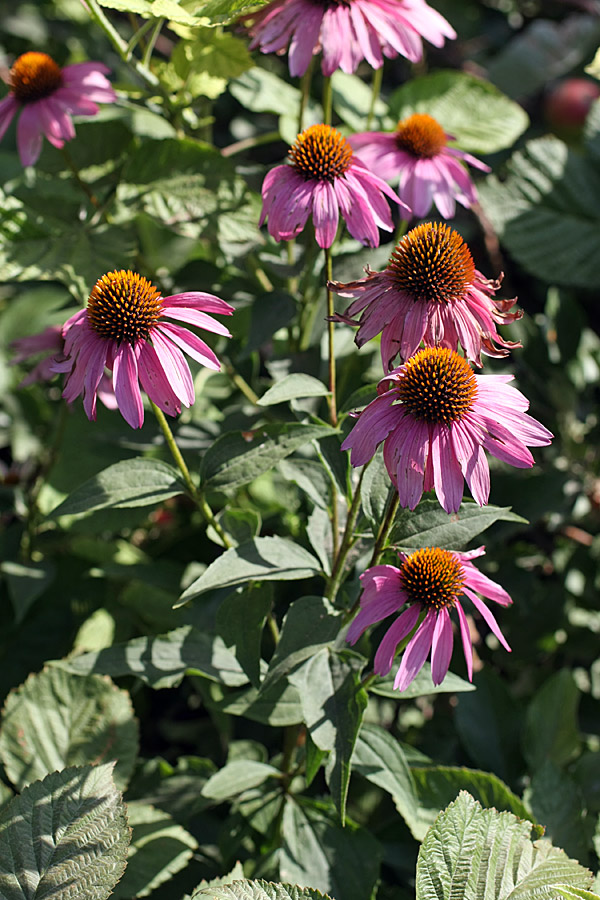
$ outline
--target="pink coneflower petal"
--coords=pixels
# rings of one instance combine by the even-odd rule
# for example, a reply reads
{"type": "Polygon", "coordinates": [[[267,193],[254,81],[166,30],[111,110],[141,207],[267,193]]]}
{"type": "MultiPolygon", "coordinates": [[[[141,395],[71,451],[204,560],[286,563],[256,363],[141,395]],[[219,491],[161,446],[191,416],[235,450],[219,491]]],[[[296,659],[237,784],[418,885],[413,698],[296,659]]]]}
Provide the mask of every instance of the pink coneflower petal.
{"type": "Polygon", "coordinates": [[[94,420],[96,413],[96,397],[105,392],[105,369],[111,370],[114,395],[107,404],[117,407],[131,427],[140,428],[144,420],[144,410],[140,386],[160,409],[170,415],[179,414],[182,405],[190,406],[195,398],[193,381],[188,362],[181,348],[190,356],[211,369],[218,370],[221,365],[211,348],[184,325],[168,321],[166,315],[226,336],[230,332],[208,313],[232,314],[232,307],[214,295],[195,291],[164,298],[148,280],[130,271],[121,270],[108,273],[98,280],[91,293],[87,308],[70,317],[62,328],[63,358],[51,362],[51,371],[66,374],[63,396],[70,403],[83,393],[84,408],[89,418],[94,420]]]}
{"type": "Polygon", "coordinates": [[[10,121],[20,107],[21,113],[17,129],[17,145],[22,165],[32,165],[38,160],[42,144],[42,133],[56,148],[61,148],[65,141],[72,140],[76,133],[69,114],[94,115],[99,111],[95,102],[114,102],[116,96],[105,75],[109,70],[101,63],[81,63],[61,69],[46,53],[30,51],[19,56],[13,65],[10,74],[11,93],[0,104],[0,140],[4,134],[10,121]]]}
{"type": "MultiPolygon", "coordinates": [[[[337,315],[335,320],[357,325],[356,344],[360,346],[381,332],[381,353],[384,370],[389,370],[397,353],[405,360],[416,353],[422,340],[427,347],[440,346],[456,350],[461,343],[468,359],[481,366],[481,354],[502,357],[519,344],[505,340],[497,331],[497,324],[509,324],[521,315],[509,311],[516,300],[498,300],[493,296],[501,283],[488,280],[476,269],[469,249],[458,232],[441,223],[425,223],[409,231],[397,244],[385,269],[380,272],[367,271],[367,277],[347,284],[330,281],[329,288],[342,296],[355,298],[344,314],[337,315]]],[[[419,201],[412,197],[416,210],[419,201]]]]}
{"type": "Polygon", "coordinates": [[[260,48],[262,52],[283,52],[288,46],[290,74],[295,77],[303,75],[309,65],[312,55],[322,51],[322,73],[329,77],[339,66],[344,72],[353,73],[364,58],[375,68],[380,67],[384,56],[395,58],[400,53],[413,62],[419,61],[423,54],[422,35],[438,47],[443,45],[445,39],[456,37],[455,32],[442,16],[429,8],[423,0],[351,0],[347,3],[316,4],[310,0],[274,0],[258,12],[243,17],[242,21],[248,22],[252,38],[251,49],[260,48]]]}
{"type": "Polygon", "coordinates": [[[409,686],[421,670],[431,649],[436,618],[435,613],[430,610],[410,641],[405,651],[397,674],[394,683],[394,688],[403,691],[409,686]]]}
{"type": "Polygon", "coordinates": [[[374,671],[381,675],[387,674],[391,669],[398,644],[412,631],[418,620],[420,611],[418,606],[414,605],[404,611],[390,627],[381,642],[376,654],[374,664],[374,671]]]}
{"type": "Polygon", "coordinates": [[[356,424],[342,444],[342,450],[350,449],[352,466],[363,465],[372,458],[379,444],[384,441],[383,456],[389,475],[398,490],[400,503],[413,509],[424,491],[435,488],[438,499],[447,513],[457,512],[462,498],[462,477],[466,480],[476,502],[481,506],[487,503],[490,487],[489,467],[484,450],[513,465],[523,467],[533,465],[533,458],[517,433],[519,423],[523,423],[523,429],[534,429],[535,445],[547,445],[552,438],[550,432],[519,409],[511,408],[511,396],[504,381],[492,381],[480,397],[481,384],[491,375],[476,377],[465,359],[452,349],[436,347],[422,350],[383,379],[378,386],[378,395],[361,413],[356,424]],[[490,420],[487,405],[494,396],[494,419],[490,420]]]}
{"type": "Polygon", "coordinates": [[[290,149],[289,154],[291,165],[278,166],[266,175],[262,188],[263,203],[259,225],[268,220],[268,232],[277,240],[289,240],[299,235],[312,213],[317,243],[325,250],[330,247],[336,236],[340,211],[351,235],[364,244],[376,247],[379,243],[379,228],[391,231],[393,227],[391,213],[386,197],[400,204],[399,199],[387,184],[372,173],[355,157],[347,140],[335,129],[327,125],[314,125],[304,130],[290,149]]]}
{"type": "Polygon", "coordinates": [[[512,602],[507,592],[480,573],[469,560],[484,554],[484,547],[464,552],[454,552],[430,546],[409,554],[399,553],[400,567],[381,565],[367,570],[361,577],[360,609],[348,632],[347,641],[354,643],[369,626],[389,615],[400,613],[386,631],[375,655],[373,672],[384,676],[390,671],[399,644],[412,633],[421,616],[421,623],[408,642],[394,681],[395,688],[405,690],[422,668],[431,648],[431,673],[434,684],[439,685],[447,674],[453,650],[453,631],[450,612],[456,608],[469,681],[473,674],[472,645],[468,621],[459,598],[464,595],[470,598],[488,626],[505,648],[509,649],[491,612],[474,591],[488,594],[489,598],[505,607],[512,602]]]}

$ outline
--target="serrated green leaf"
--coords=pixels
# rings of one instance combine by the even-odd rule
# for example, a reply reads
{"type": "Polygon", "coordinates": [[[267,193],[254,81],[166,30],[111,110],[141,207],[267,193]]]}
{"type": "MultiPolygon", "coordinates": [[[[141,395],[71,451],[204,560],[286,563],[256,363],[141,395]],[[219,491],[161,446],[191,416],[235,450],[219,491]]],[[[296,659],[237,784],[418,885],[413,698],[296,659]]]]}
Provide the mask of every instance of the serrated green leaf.
{"type": "Polygon", "coordinates": [[[203,0],[182,0],[182,6],[194,14],[200,24],[216,26],[230,23],[240,16],[259,9],[266,4],[267,0],[203,0]]]}
{"type": "Polygon", "coordinates": [[[127,675],[135,675],[153,687],[159,688],[179,683],[186,673],[196,673],[227,686],[238,686],[247,682],[247,678],[233,654],[226,648],[221,638],[198,630],[189,626],[184,626],[162,635],[136,638],[94,653],[86,653],[72,659],[55,662],[54,665],[76,674],[100,673],[116,677],[127,675]]]}
{"type": "Polygon", "coordinates": [[[422,839],[440,811],[456,798],[460,792],[469,791],[482,805],[510,811],[521,819],[526,819],[533,823],[533,817],[521,800],[495,775],[464,767],[444,766],[438,765],[429,767],[410,766],[415,786],[419,804],[418,812],[419,822],[413,821],[411,829],[417,838],[422,839]]]}
{"type": "Polygon", "coordinates": [[[115,761],[114,779],[119,788],[124,789],[132,773],[138,749],[138,730],[129,694],[112,683],[109,678],[97,675],[77,676],[56,668],[47,668],[38,674],[31,674],[24,684],[9,694],[2,711],[2,727],[0,731],[0,756],[10,779],[19,790],[45,775],[68,766],[115,761]]]}
{"type": "Polygon", "coordinates": [[[447,132],[451,134],[462,149],[478,153],[493,153],[511,146],[529,125],[528,117],[523,108],[500,92],[494,85],[472,75],[454,70],[443,70],[408,81],[393,93],[389,102],[391,112],[399,119],[403,119],[414,113],[426,113],[434,117],[447,132]]]}
{"type": "Polygon", "coordinates": [[[0,896],[5,900],[30,900],[34,898],[52,897],[56,900],[106,900],[123,873],[130,836],[121,795],[114,785],[111,774],[112,764],[67,769],[48,775],[41,781],[34,782],[0,811],[0,896]]]}
{"type": "Polygon", "coordinates": [[[112,896],[116,898],[144,897],[184,868],[191,859],[198,845],[194,837],[165,812],[144,803],[134,801],[127,804],[128,823],[132,829],[132,836],[129,848],[127,866],[124,876],[116,886],[112,896]]]}
{"type": "Polygon", "coordinates": [[[249,789],[262,784],[269,778],[281,776],[280,770],[266,763],[248,759],[244,760],[235,760],[227,764],[208,779],[202,790],[203,796],[210,800],[221,801],[229,799],[249,789]]]}
{"type": "Polygon", "coordinates": [[[295,399],[309,397],[325,396],[329,394],[327,387],[320,381],[312,376],[302,373],[295,373],[286,376],[269,388],[258,401],[258,406],[269,406],[295,399]]]}
{"type": "Polygon", "coordinates": [[[546,282],[573,287],[593,288],[597,282],[597,269],[595,262],[600,253],[600,177],[597,166],[583,155],[569,150],[565,144],[553,137],[543,137],[528,142],[523,149],[514,154],[508,165],[508,177],[501,182],[491,175],[481,187],[480,198],[485,212],[492,222],[504,246],[527,271],[546,282]]]}
{"type": "Polygon", "coordinates": [[[226,587],[235,587],[251,581],[260,581],[271,580],[280,581],[306,579],[321,572],[321,567],[317,560],[302,547],[288,540],[274,536],[272,537],[260,537],[234,548],[229,549],[214,561],[199,578],[190,585],[182,595],[178,603],[179,606],[209,590],[226,587]]]}
{"type": "Polygon", "coordinates": [[[471,540],[498,520],[527,523],[524,519],[511,511],[510,507],[479,506],[474,503],[462,503],[457,514],[447,514],[439,505],[437,501],[427,499],[420,502],[415,511],[402,510],[398,516],[390,537],[390,543],[402,549],[410,550],[424,547],[439,546],[454,550],[460,550],[471,540]]]}
{"type": "Polygon", "coordinates": [[[246,43],[230,34],[220,32],[210,28],[196,29],[194,41],[180,41],[175,48],[170,60],[181,83],[180,89],[193,97],[204,96],[214,99],[224,91],[229,80],[240,75],[254,65],[247,48],[246,43]]]}
{"type": "Polygon", "coordinates": [[[581,743],[578,727],[577,717],[580,695],[572,673],[565,668],[549,678],[535,694],[527,710],[523,735],[523,752],[534,770],[546,760],[550,760],[560,766],[568,762],[577,752],[581,743]]]}
{"type": "Polygon", "coordinates": [[[434,685],[431,674],[431,665],[427,661],[415,678],[405,690],[401,692],[393,687],[396,674],[394,670],[388,675],[377,679],[369,685],[369,690],[376,694],[398,700],[402,700],[439,693],[453,693],[475,691],[475,685],[450,672],[446,674],[443,681],[438,685],[434,685]]]}
{"type": "Polygon", "coordinates": [[[419,853],[416,881],[416,900],[443,900],[493,896],[499,900],[537,900],[552,896],[555,885],[578,889],[590,888],[592,874],[545,840],[531,841],[531,823],[518,820],[512,813],[483,808],[464,790],[453,803],[439,815],[426,836],[419,853]]]}
{"type": "Polygon", "coordinates": [[[266,882],[262,880],[245,881],[236,881],[223,885],[214,885],[199,889],[194,892],[193,898],[202,897],[209,897],[213,900],[330,900],[329,896],[311,888],[301,888],[296,885],[266,882]]]}
{"type": "Polygon", "coordinates": [[[358,736],[352,759],[352,769],[391,795],[397,809],[411,830],[414,826],[417,832],[414,836],[418,838],[419,829],[419,803],[415,784],[401,745],[388,731],[377,725],[367,722],[362,727],[358,736]]]}
{"type": "Polygon", "coordinates": [[[292,423],[277,423],[265,425],[251,432],[232,432],[224,434],[208,449],[203,458],[200,472],[203,485],[208,489],[232,490],[250,482],[270,469],[299,448],[313,440],[320,440],[335,433],[335,429],[324,426],[307,425],[292,423]]]}
{"type": "Polygon", "coordinates": [[[115,509],[155,505],[169,498],[186,492],[186,488],[177,471],[173,466],[159,460],[140,458],[121,461],[110,466],[76,489],[57,507],[51,512],[50,517],[81,515],[102,509],[115,509]]]}

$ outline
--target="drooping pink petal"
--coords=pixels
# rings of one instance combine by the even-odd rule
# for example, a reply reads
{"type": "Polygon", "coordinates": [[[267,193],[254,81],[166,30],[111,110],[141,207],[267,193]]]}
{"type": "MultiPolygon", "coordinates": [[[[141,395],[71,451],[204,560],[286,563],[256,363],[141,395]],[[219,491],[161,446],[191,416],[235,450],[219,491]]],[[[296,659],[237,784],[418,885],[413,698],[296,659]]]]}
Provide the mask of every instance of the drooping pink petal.
{"type": "Polygon", "coordinates": [[[437,497],[444,510],[448,513],[454,513],[458,511],[463,498],[464,481],[461,469],[455,454],[449,430],[437,424],[432,429],[431,449],[432,457],[434,486],[437,497]]]}
{"type": "Polygon", "coordinates": [[[398,645],[414,628],[419,618],[420,608],[418,604],[413,604],[404,611],[386,632],[377,651],[374,662],[374,670],[377,674],[384,675],[390,671],[398,645]]]}
{"type": "Polygon", "coordinates": [[[208,368],[219,371],[221,367],[219,360],[209,346],[202,340],[187,329],[163,321],[154,331],[153,336],[159,329],[162,334],[167,336],[190,356],[197,361],[208,368]]]}
{"type": "Polygon", "coordinates": [[[451,438],[455,454],[466,481],[476,502],[481,506],[486,505],[488,501],[490,488],[490,479],[489,466],[479,437],[465,420],[452,423],[451,438]]]}
{"type": "Polygon", "coordinates": [[[180,294],[169,296],[163,298],[163,305],[164,309],[180,306],[195,309],[208,313],[215,313],[223,315],[232,315],[235,310],[233,306],[213,294],[201,292],[186,292],[180,294]]]}
{"type": "Polygon", "coordinates": [[[473,565],[469,561],[464,565],[465,579],[465,583],[467,587],[498,603],[503,606],[508,606],[512,605],[512,599],[505,589],[482,573],[473,565]]]}
{"type": "Polygon", "coordinates": [[[463,590],[466,596],[468,596],[482,616],[490,629],[500,642],[504,648],[510,652],[511,650],[499,627],[493,614],[486,605],[475,593],[464,585],[463,590]]]}
{"type": "Polygon", "coordinates": [[[360,415],[357,423],[341,445],[342,450],[351,449],[351,462],[353,466],[363,465],[373,457],[378,446],[390,433],[396,427],[402,427],[402,414],[398,407],[394,405],[394,396],[384,395],[372,401],[363,411],[360,415]]]}
{"type": "Polygon", "coordinates": [[[394,682],[394,689],[404,691],[412,682],[421,670],[431,649],[436,618],[436,613],[432,610],[428,610],[425,618],[409,642],[403,655],[399,669],[394,682]]]}
{"type": "Polygon", "coordinates": [[[115,351],[113,362],[113,384],[116,398],[119,409],[124,418],[132,428],[141,428],[144,420],[144,412],[138,378],[138,368],[136,354],[132,346],[125,340],[115,351]]]}
{"type": "Polygon", "coordinates": [[[316,181],[313,188],[312,213],[315,230],[315,237],[318,244],[321,248],[329,248],[334,241],[337,231],[339,216],[339,209],[335,191],[332,185],[326,181],[316,181]]]}
{"type": "Polygon", "coordinates": [[[461,638],[465,660],[467,667],[468,679],[472,683],[473,667],[473,653],[469,625],[463,609],[459,601],[456,601],[455,606],[459,618],[459,622],[461,638]]]}
{"type": "Polygon", "coordinates": [[[437,615],[433,632],[432,644],[431,667],[432,678],[434,685],[439,685],[444,679],[448,671],[453,649],[453,633],[451,620],[447,608],[442,608],[437,615]]]}
{"type": "Polygon", "coordinates": [[[42,144],[42,134],[43,124],[36,104],[32,103],[23,108],[17,124],[17,147],[22,165],[27,166],[34,165],[40,155],[42,144]]]}
{"type": "Polygon", "coordinates": [[[10,94],[0,102],[0,140],[2,139],[19,107],[19,105],[12,94],[10,94]]]}
{"type": "Polygon", "coordinates": [[[195,392],[189,366],[181,350],[161,334],[160,329],[154,329],[152,336],[153,345],[160,363],[172,389],[176,395],[186,407],[191,406],[195,399],[195,392]]]}
{"type": "Polygon", "coordinates": [[[153,402],[164,412],[169,415],[174,416],[180,413],[182,405],[179,398],[172,388],[159,358],[153,346],[147,343],[143,343],[140,352],[138,363],[138,373],[141,385],[153,402]]]}

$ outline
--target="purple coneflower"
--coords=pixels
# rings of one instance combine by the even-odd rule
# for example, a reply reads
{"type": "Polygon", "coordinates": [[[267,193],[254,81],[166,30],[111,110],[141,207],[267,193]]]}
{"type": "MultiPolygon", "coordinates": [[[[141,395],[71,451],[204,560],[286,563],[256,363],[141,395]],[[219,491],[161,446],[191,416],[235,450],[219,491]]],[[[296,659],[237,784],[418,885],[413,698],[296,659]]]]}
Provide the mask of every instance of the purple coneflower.
{"type": "Polygon", "coordinates": [[[328,77],[338,68],[347,73],[353,73],[361,61],[365,60],[375,69],[382,67],[383,57],[392,58],[402,55],[412,62],[420,61],[423,53],[422,37],[437,47],[443,46],[446,38],[455,39],[456,33],[447,21],[423,0],[275,0],[258,12],[244,17],[244,21],[249,21],[249,32],[253,39],[249,49],[259,48],[264,53],[274,52],[281,55],[289,48],[289,69],[292,76],[302,76],[307,69],[313,55],[322,52],[322,73],[328,77]]]}
{"type": "Polygon", "coordinates": [[[463,162],[486,172],[491,171],[489,167],[470,154],[448,146],[448,141],[453,139],[431,115],[416,113],[399,123],[395,132],[367,132],[354,135],[348,140],[358,156],[374,172],[387,181],[398,184],[398,196],[411,207],[414,216],[420,218],[427,215],[433,203],[444,218],[452,218],[455,214],[455,200],[468,209],[477,201],[477,193],[463,162]]]}
{"type": "Polygon", "coordinates": [[[116,95],[105,75],[110,71],[105,65],[99,62],[78,63],[61,68],[47,53],[31,51],[19,56],[11,68],[9,82],[11,90],[7,97],[0,101],[0,140],[5,133],[18,110],[22,109],[17,128],[17,143],[20,159],[24,166],[35,164],[40,154],[43,134],[56,148],[61,148],[64,142],[76,137],[71,115],[92,116],[98,112],[97,103],[108,103],[116,101],[116,95]]]}
{"type": "Polygon", "coordinates": [[[388,372],[398,352],[404,360],[415,354],[422,340],[428,346],[442,346],[454,350],[461,344],[469,360],[481,366],[481,353],[496,357],[506,356],[509,350],[521,344],[504,340],[497,332],[496,325],[508,324],[521,317],[521,312],[508,312],[517,300],[495,300],[493,295],[500,285],[500,281],[487,280],[475,267],[469,248],[459,234],[443,223],[425,223],[414,228],[400,240],[393,252],[386,268],[381,273],[367,270],[367,277],[347,284],[332,282],[329,288],[341,295],[356,298],[343,315],[337,314],[336,320],[359,326],[355,339],[359,348],[381,332],[381,354],[384,370],[388,372]]]}
{"type": "Polygon", "coordinates": [[[439,685],[447,674],[453,650],[453,632],[450,611],[456,608],[469,680],[472,680],[472,644],[466,615],[458,598],[463,594],[470,599],[492,632],[506,649],[510,649],[492,613],[478,593],[504,607],[513,602],[505,590],[479,571],[470,560],[485,554],[484,546],[467,552],[456,552],[435,547],[421,549],[409,554],[399,553],[401,566],[379,565],[368,569],[361,577],[363,591],[360,598],[360,610],[348,629],[347,640],[353,645],[368,627],[405,608],[384,635],[375,656],[374,671],[381,676],[390,672],[398,645],[409,636],[421,620],[405,649],[393,686],[403,692],[418,674],[431,650],[431,671],[434,684],[439,685]]]}
{"type": "Polygon", "coordinates": [[[437,347],[423,349],[382,379],[378,386],[378,396],[361,413],[356,424],[342,445],[342,449],[350,449],[352,466],[363,465],[372,458],[379,443],[384,442],[384,462],[399,495],[400,504],[413,510],[424,492],[434,489],[441,505],[449,513],[457,512],[462,499],[465,479],[476,502],[481,506],[487,504],[490,490],[490,474],[485,452],[518,468],[530,468],[535,461],[527,447],[548,445],[554,435],[526,413],[530,403],[520,391],[508,385],[512,375],[475,375],[466,360],[453,350],[437,347]]]}
{"type": "Polygon", "coordinates": [[[299,235],[312,213],[317,243],[322,248],[330,247],[336,236],[340,211],[351,235],[362,243],[375,248],[379,243],[378,227],[390,232],[393,228],[391,213],[384,194],[397,203],[402,203],[392,189],[355,157],[347,140],[334,128],[328,125],[312,125],[301,133],[289,151],[291,164],[277,166],[266,175],[262,187],[263,207],[259,224],[262,225],[268,216],[268,231],[275,240],[289,240],[299,235]]]}
{"type": "Polygon", "coordinates": [[[66,373],[63,397],[70,403],[83,392],[83,405],[88,418],[95,419],[98,387],[106,368],[111,371],[116,403],[122,415],[132,428],[142,427],[144,415],[140,386],[161,411],[173,416],[194,402],[195,396],[191,372],[182,350],[206,367],[219,371],[221,363],[206,343],[178,322],[184,322],[224,336],[230,336],[229,329],[206,313],[230,315],[234,308],[211,293],[190,292],[164,297],[146,278],[130,271],[119,270],[103,275],[96,283],[89,297],[87,308],[76,313],[63,326],[65,361],[54,363],[53,371],[66,373]]]}

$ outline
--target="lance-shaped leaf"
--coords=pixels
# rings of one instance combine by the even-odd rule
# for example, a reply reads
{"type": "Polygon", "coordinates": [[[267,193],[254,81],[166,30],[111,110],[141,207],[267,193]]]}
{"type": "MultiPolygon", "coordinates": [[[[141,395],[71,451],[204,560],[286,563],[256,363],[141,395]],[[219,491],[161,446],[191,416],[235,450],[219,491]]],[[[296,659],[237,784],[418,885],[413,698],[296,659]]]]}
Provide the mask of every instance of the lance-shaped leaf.
{"type": "Polygon", "coordinates": [[[105,900],[111,893],[124,870],[130,836],[121,796],[112,779],[112,764],[67,769],[51,774],[27,787],[0,812],[0,895],[3,900],[27,900],[47,898],[54,900],[105,900]]]}
{"type": "Polygon", "coordinates": [[[592,885],[593,876],[589,871],[545,840],[531,841],[531,823],[519,820],[509,812],[485,809],[466,792],[461,792],[456,800],[440,814],[426,836],[419,853],[416,880],[416,900],[461,900],[467,898],[505,900],[534,900],[556,896],[556,887],[586,890],[592,885]]]}
{"type": "Polygon", "coordinates": [[[450,515],[441,509],[437,501],[423,500],[413,513],[403,509],[398,517],[389,542],[406,550],[435,546],[458,550],[463,548],[468,542],[499,520],[526,523],[526,520],[512,512],[510,507],[503,508],[492,506],[480,507],[472,502],[462,503],[457,513],[450,515]]]}
{"type": "Polygon", "coordinates": [[[320,381],[312,376],[302,373],[295,373],[286,376],[269,388],[258,401],[258,406],[269,406],[301,398],[326,396],[329,392],[326,386],[320,381]]]}
{"type": "Polygon", "coordinates": [[[319,440],[335,433],[335,429],[323,426],[306,425],[294,423],[277,423],[265,425],[250,432],[233,432],[225,434],[214,443],[204,456],[200,472],[203,484],[206,488],[224,490],[234,489],[252,481],[275,466],[279,462],[299,448],[315,440],[319,440]]]}
{"type": "Polygon", "coordinates": [[[270,580],[281,581],[305,579],[321,572],[321,567],[317,559],[302,547],[288,540],[275,536],[256,538],[234,548],[230,548],[213,562],[200,577],[189,586],[178,601],[179,606],[209,590],[226,587],[235,587],[251,581],[263,581],[270,580]]]}
{"type": "Polygon", "coordinates": [[[80,515],[102,509],[114,509],[156,505],[187,490],[176,469],[172,466],[159,460],[138,458],[122,461],[110,466],[77,488],[50,514],[54,518],[65,515],[80,515]]]}
{"type": "Polygon", "coordinates": [[[118,787],[125,788],[133,770],[138,748],[138,728],[128,693],[113,684],[110,678],[97,675],[77,676],[56,668],[47,668],[40,673],[31,675],[24,684],[9,694],[2,713],[2,727],[0,731],[0,756],[10,779],[19,789],[45,775],[71,765],[94,764],[117,760],[113,776],[118,787]]]}

